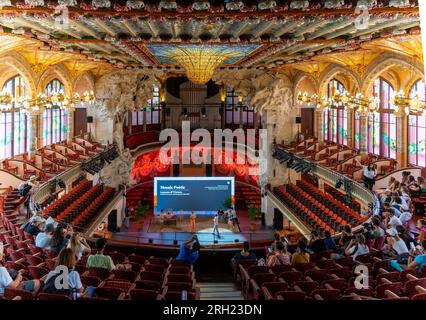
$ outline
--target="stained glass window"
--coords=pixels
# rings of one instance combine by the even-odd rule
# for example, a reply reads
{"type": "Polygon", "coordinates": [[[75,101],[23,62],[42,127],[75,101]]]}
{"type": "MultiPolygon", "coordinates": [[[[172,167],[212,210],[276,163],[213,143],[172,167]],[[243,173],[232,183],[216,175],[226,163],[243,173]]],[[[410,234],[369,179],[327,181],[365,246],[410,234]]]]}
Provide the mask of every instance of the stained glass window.
{"type": "MultiPolygon", "coordinates": [[[[0,115],[0,158],[5,158],[20,154],[30,150],[30,137],[31,133],[30,126],[30,117],[24,113],[15,108],[14,102],[11,110],[0,115]]],[[[2,89],[2,90],[9,93],[14,99],[14,101],[25,95],[25,84],[23,78],[18,75],[6,81],[2,89]]]]}
{"type": "Polygon", "coordinates": [[[239,101],[238,96],[234,91],[228,88],[225,102],[225,124],[232,125],[240,125],[240,117],[242,116],[241,121],[244,127],[254,127],[254,108],[252,107],[244,106],[242,112],[241,116],[240,109],[240,105],[239,101]]]}
{"type": "MultiPolygon", "coordinates": [[[[347,144],[347,111],[339,107],[338,109],[334,108],[330,108],[329,110],[324,112],[324,124],[326,124],[323,129],[325,134],[324,136],[326,140],[341,144],[347,144]]],[[[338,91],[342,93],[346,90],[345,89],[342,83],[335,79],[334,79],[329,82],[327,89],[327,94],[329,99],[338,91]]]]}
{"type": "MultiPolygon", "coordinates": [[[[42,136],[43,142],[43,146],[52,144],[57,143],[66,139],[69,130],[68,117],[68,113],[65,109],[61,109],[59,104],[53,104],[52,106],[43,110],[43,114],[42,118],[43,124],[43,132],[42,136]]],[[[64,93],[64,85],[58,80],[54,78],[46,87],[46,95],[49,95],[53,93],[64,93]]]]}
{"type": "MultiPolygon", "coordinates": [[[[410,114],[408,117],[408,162],[411,164],[426,167],[426,114],[414,115],[416,114],[410,114]]],[[[426,100],[426,84],[421,81],[417,81],[413,86],[410,92],[410,98],[417,94],[421,100],[426,100]]]]}
{"type": "Polygon", "coordinates": [[[390,83],[382,78],[375,79],[375,82],[373,88],[373,95],[378,98],[379,104],[379,112],[375,112],[374,114],[370,114],[368,122],[368,152],[396,159],[397,153],[397,126],[396,117],[394,113],[395,106],[390,103],[394,95],[394,90],[390,83]]]}
{"type": "MultiPolygon", "coordinates": [[[[143,126],[143,117],[144,111],[146,114],[146,124],[158,124],[161,122],[160,115],[161,108],[160,103],[160,96],[159,92],[160,90],[158,86],[154,86],[153,91],[153,95],[152,99],[147,99],[147,104],[142,107],[146,108],[142,111],[132,111],[132,126],[143,126]]],[[[124,126],[127,127],[128,125],[128,114],[125,115],[124,126]]]]}

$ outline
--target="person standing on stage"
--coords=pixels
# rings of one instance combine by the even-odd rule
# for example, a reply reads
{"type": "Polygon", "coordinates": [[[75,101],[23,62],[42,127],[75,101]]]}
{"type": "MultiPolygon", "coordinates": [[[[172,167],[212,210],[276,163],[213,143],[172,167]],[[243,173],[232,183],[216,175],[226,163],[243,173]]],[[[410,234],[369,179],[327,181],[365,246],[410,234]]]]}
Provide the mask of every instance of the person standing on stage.
{"type": "Polygon", "coordinates": [[[190,232],[195,232],[196,230],[196,216],[195,211],[192,211],[190,217],[190,232]]]}
{"type": "Polygon", "coordinates": [[[219,215],[216,213],[213,220],[214,225],[213,226],[213,234],[217,234],[217,237],[220,238],[219,228],[218,227],[219,219],[219,215]]]}
{"type": "Polygon", "coordinates": [[[237,227],[238,228],[238,232],[241,232],[241,230],[238,218],[234,207],[231,207],[230,212],[230,220],[231,220],[233,224],[233,228],[237,227]]]}

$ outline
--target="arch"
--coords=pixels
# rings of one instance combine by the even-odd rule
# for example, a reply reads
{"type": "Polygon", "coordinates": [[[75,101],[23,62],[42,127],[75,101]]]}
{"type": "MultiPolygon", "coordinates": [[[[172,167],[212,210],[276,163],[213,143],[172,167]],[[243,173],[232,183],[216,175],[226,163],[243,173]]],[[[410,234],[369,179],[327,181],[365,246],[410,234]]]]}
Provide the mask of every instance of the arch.
{"type": "MultiPolygon", "coordinates": [[[[404,67],[408,68],[413,69],[420,74],[423,75],[424,72],[422,64],[419,61],[408,58],[404,56],[393,53],[386,53],[381,55],[371,62],[366,71],[365,75],[363,79],[363,84],[361,90],[362,94],[367,97],[371,96],[372,89],[374,82],[378,77],[382,76],[385,72],[394,67],[404,67]]],[[[395,87],[394,90],[405,89],[407,88],[403,88],[395,87]]],[[[393,85],[401,85],[401,82],[397,83],[393,83],[393,85]]]]}
{"type": "MultiPolygon", "coordinates": [[[[310,92],[313,94],[318,92],[318,83],[316,79],[310,74],[303,72],[299,72],[296,76],[294,82],[294,91],[295,95],[294,96],[297,101],[297,96],[300,91],[299,87],[303,82],[307,80],[310,81],[314,88],[314,92],[310,92]]],[[[296,103],[298,102],[296,101],[295,101],[296,103]]]]}
{"type": "Polygon", "coordinates": [[[77,76],[78,77],[74,80],[73,87],[73,92],[76,93],[82,94],[86,91],[90,92],[91,90],[95,91],[95,79],[91,71],[87,71],[77,76]]]}
{"type": "Polygon", "coordinates": [[[8,80],[14,76],[19,74],[23,78],[27,92],[26,93],[27,96],[31,97],[35,95],[37,91],[35,81],[35,77],[30,65],[26,59],[21,55],[15,52],[11,52],[6,55],[1,57],[0,58],[0,69],[4,69],[0,73],[0,86],[2,87],[8,80]]]}
{"type": "Polygon", "coordinates": [[[335,78],[342,83],[347,91],[351,94],[355,94],[357,90],[361,89],[361,79],[359,75],[353,71],[342,66],[334,64],[332,64],[323,72],[318,82],[319,84],[319,88],[318,92],[321,97],[327,96],[327,91],[329,82],[335,78]]]}
{"type": "Polygon", "coordinates": [[[38,91],[36,92],[44,92],[46,85],[56,78],[62,82],[64,86],[65,94],[69,96],[73,96],[73,87],[72,82],[73,84],[72,78],[67,68],[62,64],[56,64],[46,69],[42,74],[39,79],[37,87],[38,91]]]}

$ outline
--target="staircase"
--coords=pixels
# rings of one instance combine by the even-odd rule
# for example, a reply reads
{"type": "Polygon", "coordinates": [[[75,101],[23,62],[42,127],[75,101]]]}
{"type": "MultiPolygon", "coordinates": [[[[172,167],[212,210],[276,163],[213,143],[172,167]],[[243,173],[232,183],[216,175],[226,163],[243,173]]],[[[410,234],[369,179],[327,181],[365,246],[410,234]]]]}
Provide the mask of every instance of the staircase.
{"type": "Polygon", "coordinates": [[[225,282],[197,282],[197,287],[200,293],[200,300],[244,300],[240,289],[238,289],[233,281],[227,281],[225,282]]]}

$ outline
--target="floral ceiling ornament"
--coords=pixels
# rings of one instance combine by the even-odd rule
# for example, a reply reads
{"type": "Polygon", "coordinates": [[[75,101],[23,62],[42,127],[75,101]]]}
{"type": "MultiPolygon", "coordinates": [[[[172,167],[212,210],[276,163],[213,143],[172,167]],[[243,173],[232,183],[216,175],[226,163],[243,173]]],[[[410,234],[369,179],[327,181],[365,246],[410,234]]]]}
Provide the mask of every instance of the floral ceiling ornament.
{"type": "Polygon", "coordinates": [[[275,8],[277,6],[276,1],[272,0],[264,0],[259,2],[258,5],[259,10],[269,10],[275,8]]]}
{"type": "Polygon", "coordinates": [[[377,0],[358,0],[357,4],[357,8],[373,8],[377,6],[377,0]]]}
{"type": "Polygon", "coordinates": [[[192,9],[198,11],[205,11],[210,9],[210,2],[208,1],[195,1],[192,6],[192,9]]]}
{"type": "Polygon", "coordinates": [[[298,0],[296,1],[292,1],[290,4],[290,9],[303,10],[305,10],[309,8],[309,1],[302,1],[298,0]]]}
{"type": "Polygon", "coordinates": [[[25,0],[25,3],[29,5],[34,7],[39,6],[44,6],[44,0],[25,0]]]}
{"type": "Polygon", "coordinates": [[[72,7],[77,6],[77,0],[58,0],[58,2],[59,6],[72,7]]]}
{"type": "Polygon", "coordinates": [[[159,9],[171,10],[175,10],[177,9],[177,5],[176,1],[166,0],[162,0],[164,1],[160,1],[159,5],[159,9]]]}
{"type": "Polygon", "coordinates": [[[330,9],[339,9],[345,6],[345,0],[326,0],[324,6],[325,8],[330,9]]]}
{"type": "Polygon", "coordinates": [[[391,7],[402,8],[411,6],[410,0],[390,0],[389,5],[391,7]]]}
{"type": "Polygon", "coordinates": [[[10,0],[0,0],[0,8],[10,6],[12,6],[12,4],[10,0]]]}
{"type": "Polygon", "coordinates": [[[244,3],[242,1],[234,0],[230,0],[230,1],[226,3],[226,9],[230,11],[234,11],[241,10],[244,8],[244,3]]]}
{"type": "Polygon", "coordinates": [[[111,2],[108,0],[92,0],[92,6],[96,8],[110,8],[111,6],[111,2]]]}
{"type": "Polygon", "coordinates": [[[128,0],[126,3],[127,7],[131,8],[132,9],[141,9],[145,7],[145,3],[143,1],[139,0],[128,0]]]}

